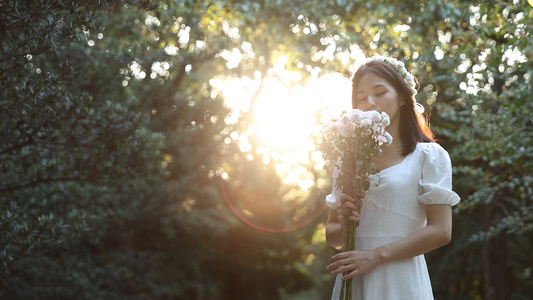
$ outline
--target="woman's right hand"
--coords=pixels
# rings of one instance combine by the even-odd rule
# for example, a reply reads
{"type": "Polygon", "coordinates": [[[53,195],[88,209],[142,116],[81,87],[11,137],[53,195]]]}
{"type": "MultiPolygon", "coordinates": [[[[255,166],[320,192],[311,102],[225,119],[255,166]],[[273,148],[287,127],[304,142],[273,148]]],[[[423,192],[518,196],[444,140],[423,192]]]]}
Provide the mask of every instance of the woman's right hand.
{"type": "MultiPolygon", "coordinates": [[[[341,199],[341,204],[337,207],[336,213],[337,219],[343,230],[345,230],[345,223],[348,217],[352,221],[359,221],[360,218],[359,209],[354,198],[346,194],[342,194],[341,199]]],[[[361,205],[362,205],[362,200],[360,201],[361,205]]]]}

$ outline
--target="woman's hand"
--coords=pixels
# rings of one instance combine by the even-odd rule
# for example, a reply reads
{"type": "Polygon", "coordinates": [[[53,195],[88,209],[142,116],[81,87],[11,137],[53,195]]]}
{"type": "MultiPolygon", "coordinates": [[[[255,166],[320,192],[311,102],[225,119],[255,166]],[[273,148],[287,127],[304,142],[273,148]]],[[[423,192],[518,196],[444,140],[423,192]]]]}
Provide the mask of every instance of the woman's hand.
{"type": "Polygon", "coordinates": [[[348,195],[343,194],[340,200],[340,204],[336,210],[332,209],[329,211],[327,224],[326,227],[326,240],[328,244],[332,247],[339,247],[345,244],[345,239],[346,231],[344,227],[347,219],[354,221],[359,221],[360,217],[359,210],[354,199],[348,195]]]}
{"type": "Polygon", "coordinates": [[[382,261],[381,257],[376,249],[372,250],[358,251],[352,251],[342,252],[334,256],[329,260],[330,264],[326,268],[330,271],[332,275],[337,275],[343,273],[345,273],[341,280],[346,280],[370,271],[379,265],[382,261]]]}
{"type": "MultiPolygon", "coordinates": [[[[346,194],[342,194],[340,204],[336,211],[336,215],[337,219],[343,230],[345,230],[344,226],[347,218],[353,221],[359,221],[360,217],[359,210],[358,206],[356,204],[355,199],[350,196],[346,194]]],[[[361,204],[362,206],[362,199],[361,204]]]]}

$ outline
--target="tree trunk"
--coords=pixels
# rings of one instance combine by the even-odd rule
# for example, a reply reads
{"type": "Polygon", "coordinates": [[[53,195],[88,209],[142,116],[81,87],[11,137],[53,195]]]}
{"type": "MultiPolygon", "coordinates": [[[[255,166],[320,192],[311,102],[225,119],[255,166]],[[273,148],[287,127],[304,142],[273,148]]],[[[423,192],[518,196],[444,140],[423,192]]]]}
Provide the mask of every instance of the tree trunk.
{"type": "MultiPolygon", "coordinates": [[[[482,250],[483,273],[484,279],[484,300],[494,300],[511,299],[507,266],[507,248],[505,236],[501,233],[496,236],[490,238],[484,242],[482,250]]],[[[496,199],[485,207],[485,218],[484,222],[485,230],[487,230],[492,226],[496,225],[503,219],[503,213],[500,207],[498,207],[498,202],[496,199]]]]}

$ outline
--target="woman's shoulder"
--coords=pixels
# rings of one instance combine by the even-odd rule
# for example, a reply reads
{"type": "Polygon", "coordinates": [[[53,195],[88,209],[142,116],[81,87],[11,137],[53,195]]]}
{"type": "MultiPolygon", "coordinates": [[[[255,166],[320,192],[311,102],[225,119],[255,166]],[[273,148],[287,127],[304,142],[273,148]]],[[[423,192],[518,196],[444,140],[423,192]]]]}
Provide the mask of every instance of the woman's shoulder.
{"type": "Polygon", "coordinates": [[[439,144],[435,142],[421,142],[417,144],[415,152],[416,151],[420,151],[426,154],[431,154],[435,153],[436,154],[446,153],[447,155],[447,151],[439,144]]]}
{"type": "Polygon", "coordinates": [[[418,156],[423,161],[430,161],[434,160],[444,162],[449,162],[450,158],[448,152],[439,144],[435,142],[428,142],[426,143],[419,143],[417,144],[415,152],[418,152],[418,156]]]}

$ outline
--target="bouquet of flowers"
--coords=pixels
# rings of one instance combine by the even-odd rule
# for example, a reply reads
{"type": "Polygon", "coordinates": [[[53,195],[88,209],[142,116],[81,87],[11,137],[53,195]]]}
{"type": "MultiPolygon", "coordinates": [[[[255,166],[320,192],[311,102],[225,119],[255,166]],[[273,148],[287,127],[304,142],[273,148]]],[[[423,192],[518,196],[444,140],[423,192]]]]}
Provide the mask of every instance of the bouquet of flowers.
{"type": "MultiPolygon", "coordinates": [[[[382,153],[382,145],[391,145],[392,137],[384,128],[390,124],[389,116],[385,112],[369,111],[354,109],[344,113],[339,117],[334,117],[323,123],[323,132],[326,142],[333,146],[333,154],[338,160],[337,165],[341,171],[334,172],[335,190],[339,190],[346,194],[350,195],[355,199],[357,207],[361,208],[361,201],[369,187],[369,176],[378,173],[372,162],[374,157],[382,153]]],[[[346,218],[345,229],[346,229],[345,244],[346,251],[355,250],[355,230],[359,223],[346,218]]],[[[341,300],[351,299],[352,279],[343,281],[341,300]]],[[[329,207],[335,208],[341,203],[338,195],[333,202],[327,203],[329,207]]]]}

